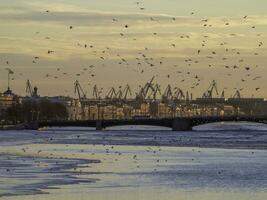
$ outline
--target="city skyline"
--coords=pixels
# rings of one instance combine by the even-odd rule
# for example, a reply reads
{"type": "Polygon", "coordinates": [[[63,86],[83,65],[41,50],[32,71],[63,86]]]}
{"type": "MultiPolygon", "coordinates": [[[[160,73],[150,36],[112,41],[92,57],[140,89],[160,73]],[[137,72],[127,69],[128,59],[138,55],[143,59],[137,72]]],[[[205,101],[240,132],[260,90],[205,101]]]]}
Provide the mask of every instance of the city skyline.
{"type": "Polygon", "coordinates": [[[152,1],[148,0],[140,2],[119,0],[110,2],[105,0],[97,1],[16,1],[9,2],[0,1],[0,24],[2,28],[0,32],[0,91],[5,91],[7,84],[7,67],[14,71],[11,87],[18,94],[25,94],[26,80],[30,79],[33,85],[38,86],[41,95],[68,95],[73,96],[73,85],[75,80],[79,80],[85,91],[90,95],[94,84],[109,90],[111,86],[115,87],[129,85],[136,89],[150,79],[154,75],[163,88],[168,84],[193,93],[195,97],[200,97],[207,88],[212,80],[217,80],[220,92],[226,87],[226,96],[232,96],[236,88],[242,90],[243,97],[267,97],[267,88],[264,81],[267,74],[266,63],[267,52],[265,48],[267,28],[267,16],[264,11],[267,4],[264,0],[250,1],[216,1],[206,0],[201,2],[193,0],[185,2],[181,1],[152,1]]]}

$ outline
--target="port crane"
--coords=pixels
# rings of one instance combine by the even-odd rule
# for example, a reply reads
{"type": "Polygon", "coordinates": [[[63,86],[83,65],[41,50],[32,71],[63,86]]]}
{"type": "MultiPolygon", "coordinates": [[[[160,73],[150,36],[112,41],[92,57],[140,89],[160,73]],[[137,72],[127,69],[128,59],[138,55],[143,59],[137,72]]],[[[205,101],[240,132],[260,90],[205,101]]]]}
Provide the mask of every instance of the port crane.
{"type": "Polygon", "coordinates": [[[172,85],[168,84],[165,90],[163,95],[162,96],[163,101],[166,100],[172,100],[173,99],[173,95],[171,86],[172,85]]]}
{"type": "Polygon", "coordinates": [[[127,100],[128,96],[132,95],[131,89],[129,85],[127,84],[123,90],[121,86],[120,85],[118,92],[116,92],[115,88],[111,88],[111,89],[108,94],[107,97],[110,99],[116,99],[120,101],[124,101],[127,100]]]}
{"type": "Polygon", "coordinates": [[[121,100],[123,99],[123,91],[120,85],[118,92],[116,94],[116,99],[121,100]]]}
{"type": "Polygon", "coordinates": [[[173,98],[176,100],[184,100],[185,98],[184,92],[179,88],[177,87],[175,87],[174,90],[173,98]]]}
{"type": "Polygon", "coordinates": [[[213,80],[208,89],[206,90],[208,91],[205,91],[202,97],[203,98],[213,98],[213,92],[215,89],[216,95],[219,95],[217,87],[217,82],[214,80],[213,80]]]}
{"type": "Polygon", "coordinates": [[[30,81],[31,80],[27,80],[26,85],[26,94],[29,94],[30,97],[38,97],[38,88],[35,86],[33,89],[30,81]]]}
{"type": "Polygon", "coordinates": [[[143,95],[144,99],[149,98],[151,98],[147,96],[150,89],[153,93],[153,82],[155,78],[155,76],[153,76],[151,80],[149,80],[151,81],[147,83],[144,88],[144,97],[143,95]]]}
{"type": "Polygon", "coordinates": [[[117,98],[117,94],[115,89],[113,86],[109,91],[106,96],[106,99],[112,100],[117,98]]]}
{"type": "Polygon", "coordinates": [[[141,87],[139,93],[136,93],[136,98],[142,101],[146,98],[145,97],[144,87],[139,86],[141,87]]]}
{"type": "Polygon", "coordinates": [[[81,101],[87,98],[86,97],[86,96],[79,82],[78,81],[77,79],[74,84],[74,93],[79,95],[78,96],[78,97],[80,101],[81,101]]]}
{"type": "Polygon", "coordinates": [[[221,94],[221,98],[225,98],[225,91],[223,90],[221,94]]]}
{"type": "Polygon", "coordinates": [[[130,86],[127,84],[122,93],[121,99],[122,97],[125,101],[127,98],[127,97],[132,95],[132,92],[130,86]]]}
{"type": "Polygon", "coordinates": [[[78,95],[79,101],[81,105],[82,113],[81,112],[82,118],[83,120],[85,116],[85,102],[87,99],[87,98],[79,82],[78,81],[77,79],[74,84],[74,93],[78,95]]]}
{"type": "Polygon", "coordinates": [[[157,84],[152,88],[153,92],[153,100],[156,100],[157,96],[157,94],[161,95],[160,85],[158,84],[157,84]]]}
{"type": "Polygon", "coordinates": [[[141,87],[140,91],[138,92],[140,93],[137,93],[136,97],[142,101],[146,99],[147,99],[149,91],[152,91],[153,93],[153,82],[155,78],[155,76],[153,76],[151,80],[144,85],[144,87],[141,87]]]}
{"type": "Polygon", "coordinates": [[[97,85],[94,85],[93,90],[93,95],[94,99],[98,100],[101,99],[101,95],[100,97],[101,92],[102,91],[98,90],[97,85]]]}
{"type": "Polygon", "coordinates": [[[237,98],[240,99],[241,97],[241,95],[240,90],[237,89],[234,94],[233,97],[233,98],[237,98]]]}

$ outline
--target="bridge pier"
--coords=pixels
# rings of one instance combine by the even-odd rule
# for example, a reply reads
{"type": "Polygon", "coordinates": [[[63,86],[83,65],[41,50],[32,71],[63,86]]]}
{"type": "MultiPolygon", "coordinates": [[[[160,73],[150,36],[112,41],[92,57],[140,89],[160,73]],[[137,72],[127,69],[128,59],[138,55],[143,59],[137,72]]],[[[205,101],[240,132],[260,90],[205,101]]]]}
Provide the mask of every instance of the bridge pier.
{"type": "Polygon", "coordinates": [[[96,130],[99,131],[103,130],[104,128],[102,125],[102,121],[101,120],[97,120],[96,123],[96,130]]]}
{"type": "Polygon", "coordinates": [[[190,119],[187,119],[177,118],[173,120],[172,126],[172,130],[175,131],[188,131],[192,130],[192,123],[190,119]]]}

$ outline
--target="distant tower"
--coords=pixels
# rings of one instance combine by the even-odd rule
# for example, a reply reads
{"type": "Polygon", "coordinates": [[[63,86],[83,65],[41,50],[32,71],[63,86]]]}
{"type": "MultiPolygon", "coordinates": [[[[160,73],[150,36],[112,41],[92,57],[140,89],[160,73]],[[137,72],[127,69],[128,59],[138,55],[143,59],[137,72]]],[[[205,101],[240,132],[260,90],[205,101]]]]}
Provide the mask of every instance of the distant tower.
{"type": "Polygon", "coordinates": [[[3,93],[6,95],[13,95],[12,90],[10,88],[10,75],[14,74],[14,73],[11,69],[7,68],[6,69],[8,72],[8,85],[7,90],[3,93]]]}

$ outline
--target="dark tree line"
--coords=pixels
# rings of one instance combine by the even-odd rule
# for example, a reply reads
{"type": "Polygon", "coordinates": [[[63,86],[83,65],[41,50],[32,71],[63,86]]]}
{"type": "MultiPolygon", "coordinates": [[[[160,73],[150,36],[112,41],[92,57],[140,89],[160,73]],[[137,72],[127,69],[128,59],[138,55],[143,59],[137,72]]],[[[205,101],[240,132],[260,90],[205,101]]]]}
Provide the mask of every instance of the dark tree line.
{"type": "Polygon", "coordinates": [[[4,120],[15,124],[23,122],[43,121],[54,120],[60,120],[67,119],[68,117],[68,112],[65,105],[61,103],[48,100],[25,100],[21,103],[17,103],[13,105],[7,109],[4,115],[4,120]]]}

